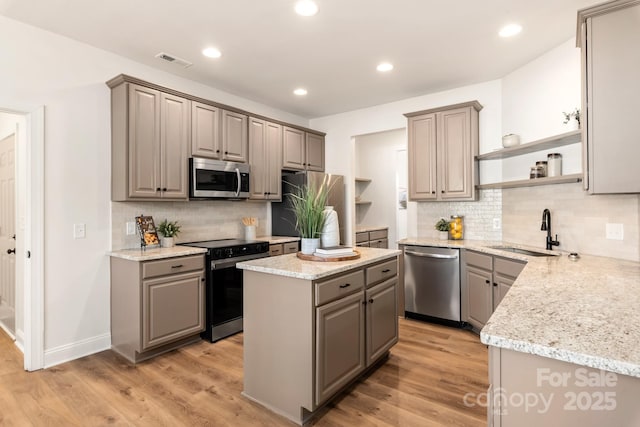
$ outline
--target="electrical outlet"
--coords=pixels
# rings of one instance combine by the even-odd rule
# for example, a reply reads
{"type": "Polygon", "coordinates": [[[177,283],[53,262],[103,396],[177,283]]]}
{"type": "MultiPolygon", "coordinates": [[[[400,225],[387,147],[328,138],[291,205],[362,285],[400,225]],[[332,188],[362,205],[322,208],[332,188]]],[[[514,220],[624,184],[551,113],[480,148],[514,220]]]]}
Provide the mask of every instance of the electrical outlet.
{"type": "Polygon", "coordinates": [[[86,225],[83,223],[75,223],[73,227],[73,235],[74,239],[84,239],[86,236],[86,225]]]}
{"type": "Polygon", "coordinates": [[[619,223],[606,223],[606,238],[613,240],[624,240],[624,229],[623,224],[619,223]]]}
{"type": "Polygon", "coordinates": [[[126,235],[135,235],[136,233],[136,226],[135,222],[127,222],[126,225],[126,235]]]}
{"type": "Polygon", "coordinates": [[[501,228],[501,218],[493,218],[493,230],[500,230],[501,228]]]}

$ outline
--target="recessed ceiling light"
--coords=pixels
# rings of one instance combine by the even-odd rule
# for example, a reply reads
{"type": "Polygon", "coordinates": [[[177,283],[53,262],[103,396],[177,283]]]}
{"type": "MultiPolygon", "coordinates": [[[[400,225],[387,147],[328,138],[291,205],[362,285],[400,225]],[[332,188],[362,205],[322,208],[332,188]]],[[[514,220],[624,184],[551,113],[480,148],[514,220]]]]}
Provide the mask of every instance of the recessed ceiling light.
{"type": "Polygon", "coordinates": [[[293,91],[293,92],[295,95],[302,96],[307,95],[307,90],[303,88],[298,88],[293,91]]]}
{"type": "Polygon", "coordinates": [[[387,72],[393,70],[394,67],[393,64],[387,62],[383,62],[378,65],[376,69],[380,72],[387,72]]]}
{"type": "Polygon", "coordinates": [[[315,15],[318,11],[318,7],[316,3],[311,0],[299,0],[295,5],[295,9],[296,13],[302,16],[311,16],[315,15]]]}
{"type": "Polygon", "coordinates": [[[209,47],[205,49],[202,52],[203,55],[210,58],[217,58],[221,57],[221,52],[217,49],[213,47],[209,47]]]}
{"type": "Polygon", "coordinates": [[[520,25],[516,24],[509,24],[505,26],[499,31],[499,35],[502,37],[511,37],[518,34],[522,31],[522,27],[520,25]]]}

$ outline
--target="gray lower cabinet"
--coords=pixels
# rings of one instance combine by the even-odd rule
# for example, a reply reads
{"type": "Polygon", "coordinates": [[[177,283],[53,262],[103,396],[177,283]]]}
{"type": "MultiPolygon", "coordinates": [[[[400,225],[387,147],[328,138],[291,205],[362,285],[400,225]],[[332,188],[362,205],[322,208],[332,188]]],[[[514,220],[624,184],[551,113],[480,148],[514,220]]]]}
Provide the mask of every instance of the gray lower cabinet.
{"type": "Polygon", "coordinates": [[[372,364],[386,353],[398,340],[398,323],[394,320],[398,318],[397,305],[398,296],[397,287],[397,278],[395,277],[366,290],[366,316],[367,320],[366,327],[366,355],[367,365],[372,364]]]}
{"type": "Polygon", "coordinates": [[[388,248],[388,228],[380,228],[380,229],[365,231],[356,232],[356,246],[367,247],[381,248],[386,249],[388,248]]]}
{"type": "Polygon", "coordinates": [[[466,321],[478,330],[483,327],[506,294],[526,263],[465,249],[462,278],[463,282],[463,289],[466,289],[466,296],[463,303],[466,307],[466,321]]]}
{"type": "Polygon", "coordinates": [[[298,252],[298,247],[299,245],[297,241],[292,242],[288,242],[279,244],[270,244],[269,249],[270,256],[275,256],[294,253],[298,252]]]}
{"type": "Polygon", "coordinates": [[[141,262],[111,257],[111,329],[112,349],[133,363],[141,361],[199,339],[199,334],[205,327],[204,302],[205,282],[204,255],[181,257],[141,262]]]}

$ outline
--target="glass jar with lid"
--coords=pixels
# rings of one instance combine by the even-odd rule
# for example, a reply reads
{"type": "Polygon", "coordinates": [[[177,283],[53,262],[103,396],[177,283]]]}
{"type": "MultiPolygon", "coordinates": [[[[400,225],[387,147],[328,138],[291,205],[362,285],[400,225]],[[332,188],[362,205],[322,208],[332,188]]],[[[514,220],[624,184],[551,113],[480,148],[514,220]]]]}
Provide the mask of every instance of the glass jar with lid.
{"type": "Polygon", "coordinates": [[[455,215],[450,216],[449,229],[449,238],[452,240],[463,240],[464,221],[463,216],[455,215]]]}
{"type": "Polygon", "coordinates": [[[534,179],[544,177],[544,171],[542,167],[540,166],[532,166],[530,169],[530,179],[534,179]]]}

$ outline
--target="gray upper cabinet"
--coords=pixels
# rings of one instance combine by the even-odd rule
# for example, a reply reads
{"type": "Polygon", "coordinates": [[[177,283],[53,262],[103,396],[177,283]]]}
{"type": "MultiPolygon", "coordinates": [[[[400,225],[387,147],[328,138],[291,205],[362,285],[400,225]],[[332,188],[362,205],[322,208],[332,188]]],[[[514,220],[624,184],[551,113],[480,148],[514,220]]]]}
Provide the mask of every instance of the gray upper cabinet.
{"type": "Polygon", "coordinates": [[[408,120],[409,200],[422,201],[468,201],[477,199],[478,170],[476,157],[478,153],[478,114],[482,107],[477,101],[406,114],[408,120]]]}
{"type": "Polygon", "coordinates": [[[222,136],[223,158],[225,160],[244,163],[248,161],[248,128],[247,130],[248,116],[230,111],[222,110],[222,136]]]}
{"type": "Polygon", "coordinates": [[[283,161],[282,165],[283,169],[296,170],[301,170],[324,171],[325,167],[324,159],[325,155],[325,145],[324,136],[308,132],[299,129],[283,126],[283,161]]]}
{"type": "Polygon", "coordinates": [[[218,160],[221,159],[220,122],[220,117],[221,113],[219,108],[214,106],[193,101],[192,104],[191,155],[197,157],[204,157],[218,160]]]}
{"type": "Polygon", "coordinates": [[[619,193],[640,193],[640,181],[637,169],[637,160],[640,156],[640,141],[634,124],[637,119],[637,106],[640,95],[640,48],[640,2],[626,0],[608,2],[602,5],[579,11],[578,16],[578,43],[582,50],[582,75],[583,87],[582,116],[583,140],[586,144],[584,163],[585,172],[584,183],[585,189],[594,194],[619,193]]]}
{"type": "Polygon", "coordinates": [[[168,94],[136,84],[122,83],[112,89],[112,201],[164,199],[179,200],[186,199],[188,194],[187,167],[187,159],[189,140],[190,100],[168,94]]]}
{"type": "Polygon", "coordinates": [[[257,200],[281,200],[282,141],[283,137],[281,125],[256,118],[251,117],[249,120],[249,161],[251,169],[250,180],[250,198],[257,200]]]}

